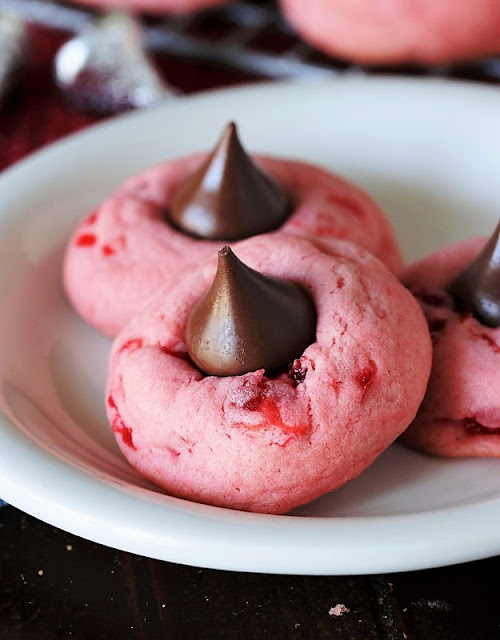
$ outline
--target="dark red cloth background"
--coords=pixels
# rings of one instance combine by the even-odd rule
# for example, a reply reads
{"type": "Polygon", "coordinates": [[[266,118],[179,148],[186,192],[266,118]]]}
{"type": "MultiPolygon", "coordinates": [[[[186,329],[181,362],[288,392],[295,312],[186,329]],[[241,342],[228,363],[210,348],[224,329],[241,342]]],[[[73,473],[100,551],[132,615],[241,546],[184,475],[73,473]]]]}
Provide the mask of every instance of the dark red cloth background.
{"type": "MultiPolygon", "coordinates": [[[[94,640],[124,640],[130,638],[161,640],[287,639],[390,640],[498,640],[500,636],[500,609],[498,599],[499,558],[439,569],[391,575],[323,577],[261,575],[200,569],[152,560],[103,547],[43,523],[9,506],[0,509],[0,640],[63,639],[94,640]],[[350,610],[338,618],[330,612],[338,604],[344,604],[350,610]]],[[[53,54],[68,35],[33,27],[31,35],[31,61],[16,90],[0,109],[0,170],[49,143],[89,125],[103,118],[74,111],[65,103],[51,80],[53,54]]],[[[185,93],[251,81],[252,76],[165,56],[158,61],[168,81],[185,93]]]]}
{"type": "Polygon", "coordinates": [[[15,88],[7,97],[0,111],[0,170],[40,147],[96,121],[98,118],[72,111],[65,105],[52,80],[52,61],[57,49],[68,35],[39,28],[31,28],[30,33],[30,44],[29,59],[26,67],[18,76],[15,88]]]}

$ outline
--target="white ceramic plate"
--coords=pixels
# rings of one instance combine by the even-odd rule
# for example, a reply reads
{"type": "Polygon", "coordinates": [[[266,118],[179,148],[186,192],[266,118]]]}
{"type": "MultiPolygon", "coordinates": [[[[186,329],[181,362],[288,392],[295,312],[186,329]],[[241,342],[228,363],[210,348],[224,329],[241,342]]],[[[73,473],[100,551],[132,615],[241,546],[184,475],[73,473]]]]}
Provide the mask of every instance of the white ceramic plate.
{"type": "Polygon", "coordinates": [[[122,460],[106,422],[103,397],[109,342],[77,319],[64,298],[60,277],[62,248],[73,226],[125,177],[154,162],[212,146],[226,121],[236,119],[245,145],[251,150],[298,157],[332,168],[366,187],[388,212],[408,259],[419,257],[458,239],[493,231],[500,211],[500,90],[433,80],[352,79],[295,84],[271,84],[208,94],[175,101],[160,108],[123,117],[60,142],[10,169],[0,179],[0,496],[34,516],[83,537],[121,549],[169,561],[223,569],[302,574],[351,574],[409,570],[476,559],[500,553],[500,460],[438,460],[393,445],[369,470],[345,487],[287,516],[256,515],[200,505],[166,496],[142,479],[122,460]]]}

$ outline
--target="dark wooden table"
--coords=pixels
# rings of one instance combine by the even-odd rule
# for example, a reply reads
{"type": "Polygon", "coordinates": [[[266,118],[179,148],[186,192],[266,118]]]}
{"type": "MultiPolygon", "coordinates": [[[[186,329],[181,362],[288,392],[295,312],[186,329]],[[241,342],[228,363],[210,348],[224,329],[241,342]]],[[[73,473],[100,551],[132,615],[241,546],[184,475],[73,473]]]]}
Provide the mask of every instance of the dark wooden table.
{"type": "MultiPolygon", "coordinates": [[[[0,508],[0,639],[16,640],[72,638],[94,640],[140,638],[196,639],[335,638],[346,640],[487,640],[500,638],[500,612],[497,583],[500,572],[500,557],[446,568],[388,575],[326,577],[282,576],[216,571],[156,561],[97,545],[43,523],[10,506],[0,508]]],[[[19,87],[0,111],[0,170],[49,143],[103,118],[70,110],[51,81],[51,59],[66,35],[42,28],[33,28],[31,33],[32,53],[30,66],[19,87]]],[[[254,80],[251,75],[165,56],[159,61],[170,82],[186,93],[254,80]]]]}

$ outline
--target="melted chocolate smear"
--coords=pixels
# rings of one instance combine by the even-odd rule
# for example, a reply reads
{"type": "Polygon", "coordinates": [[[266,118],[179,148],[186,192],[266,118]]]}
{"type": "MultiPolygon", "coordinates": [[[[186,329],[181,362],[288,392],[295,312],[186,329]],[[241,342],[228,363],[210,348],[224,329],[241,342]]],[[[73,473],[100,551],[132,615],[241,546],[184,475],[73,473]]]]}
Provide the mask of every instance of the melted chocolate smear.
{"type": "Polygon", "coordinates": [[[288,281],[265,275],[252,269],[240,261],[229,247],[225,246],[219,251],[218,268],[213,282],[210,288],[194,307],[188,320],[185,339],[188,352],[194,363],[206,374],[220,376],[240,375],[262,369],[273,371],[297,358],[315,340],[316,314],[313,302],[309,296],[300,286],[288,281]]]}
{"type": "Polygon", "coordinates": [[[281,226],[291,213],[291,208],[288,196],[274,179],[261,171],[246,152],[239,141],[235,123],[228,123],[215,149],[197,170],[183,182],[173,197],[171,208],[167,214],[170,220],[178,229],[196,237],[214,240],[232,241],[271,231],[281,226]]]}
{"type": "Polygon", "coordinates": [[[483,249],[477,256],[450,285],[449,290],[455,301],[457,308],[463,312],[471,312],[479,322],[486,326],[495,328],[500,326],[500,222],[495,231],[483,249]]]}

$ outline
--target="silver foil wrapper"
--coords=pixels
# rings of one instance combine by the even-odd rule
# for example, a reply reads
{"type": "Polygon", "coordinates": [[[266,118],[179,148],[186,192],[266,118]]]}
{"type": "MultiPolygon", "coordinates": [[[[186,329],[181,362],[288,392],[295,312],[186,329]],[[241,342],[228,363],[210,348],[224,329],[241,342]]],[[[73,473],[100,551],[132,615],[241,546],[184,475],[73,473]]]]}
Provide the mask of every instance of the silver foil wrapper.
{"type": "Polygon", "coordinates": [[[16,83],[20,76],[26,60],[28,48],[28,42],[25,24],[19,19],[9,14],[0,11],[0,104],[9,91],[16,83]]]}
{"type": "Polygon", "coordinates": [[[78,108],[99,113],[114,113],[153,105],[175,95],[175,91],[165,82],[144,49],[142,42],[142,30],[139,22],[129,14],[122,12],[110,12],[93,22],[84,26],[80,33],[61,47],[56,55],[54,66],[56,83],[72,104],[78,108]]]}

